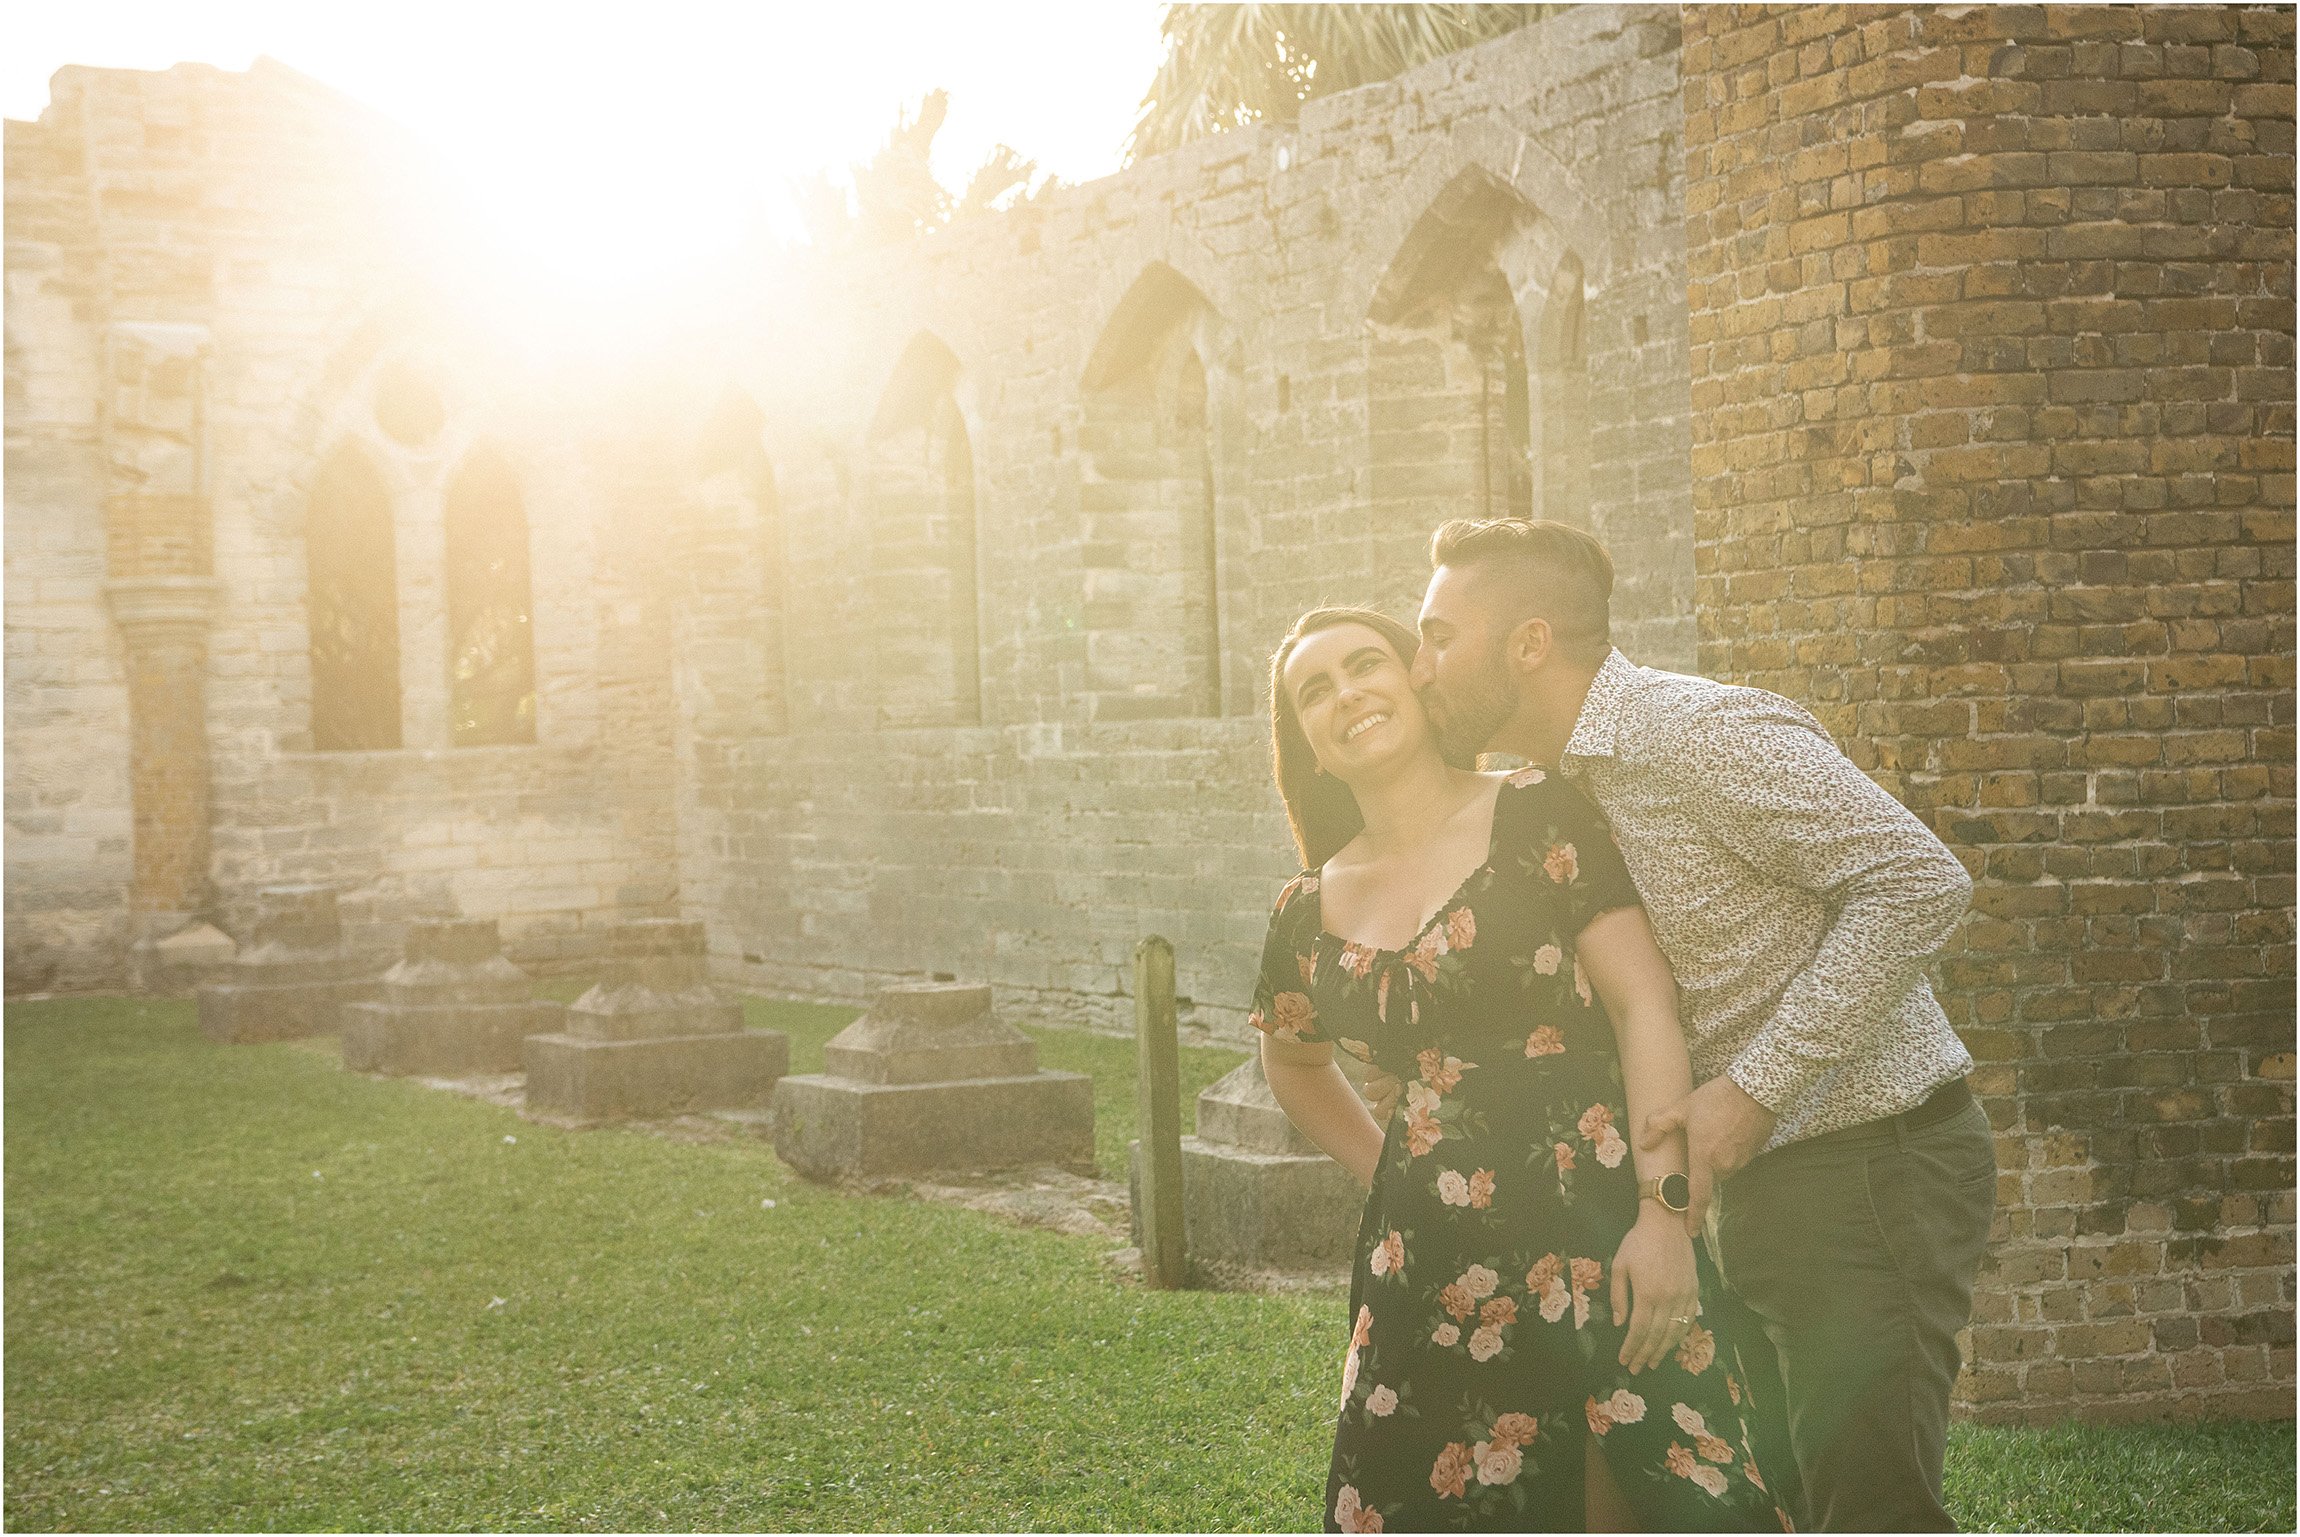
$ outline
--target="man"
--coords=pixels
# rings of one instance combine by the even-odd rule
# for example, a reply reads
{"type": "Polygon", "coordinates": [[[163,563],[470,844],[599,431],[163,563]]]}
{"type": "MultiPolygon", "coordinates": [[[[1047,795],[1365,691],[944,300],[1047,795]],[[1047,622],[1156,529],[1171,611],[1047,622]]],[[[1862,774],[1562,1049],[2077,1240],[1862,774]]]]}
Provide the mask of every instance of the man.
{"type": "Polygon", "coordinates": [[[1971,1062],[1920,972],[1966,910],[1969,876],[1927,828],[1848,761],[1810,714],[1780,695],[1635,666],[1610,645],[1611,558],[1595,538],[1560,523],[1496,520],[1450,522],[1436,532],[1413,677],[1448,753],[1458,762],[1490,750],[1557,767],[1606,814],[1677,978],[1697,1088],[1640,1129],[1649,1144],[1682,1129],[1692,1172],[1691,1222],[1703,1222],[1724,1284],[1726,1317],[1767,1439],[1785,1436],[1803,1489],[1783,1491],[1799,1524],[1829,1530],[1950,1530],[1941,1495],[1947,1412],[1976,1270],[1993,1218],[1995,1172],[1991,1129],[1964,1081],[1971,1062]]]}

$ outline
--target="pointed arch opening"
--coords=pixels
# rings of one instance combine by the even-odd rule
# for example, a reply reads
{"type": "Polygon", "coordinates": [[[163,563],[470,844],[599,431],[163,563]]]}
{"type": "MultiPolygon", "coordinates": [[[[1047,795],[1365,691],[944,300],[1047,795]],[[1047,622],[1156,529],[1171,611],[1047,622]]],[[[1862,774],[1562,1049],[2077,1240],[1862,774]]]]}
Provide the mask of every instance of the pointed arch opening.
{"type": "Polygon", "coordinates": [[[789,655],[787,625],[789,590],[787,538],[772,460],[765,449],[765,415],[746,392],[732,388],[721,397],[696,445],[696,469],[702,515],[698,573],[717,593],[725,591],[738,609],[750,613],[761,660],[754,681],[763,728],[773,733],[789,729],[789,655]]]}
{"type": "Polygon", "coordinates": [[[447,487],[444,503],[445,588],[448,630],[450,741],[458,747],[533,743],[536,738],[536,698],[532,645],[529,528],[518,478],[503,455],[484,443],[468,454],[447,487]]]}
{"type": "Polygon", "coordinates": [[[1541,516],[1587,528],[1592,518],[1590,390],[1587,370],[1586,281],[1581,258],[1569,251],[1559,259],[1547,282],[1539,330],[1536,413],[1541,516]]]}
{"type": "Polygon", "coordinates": [[[1369,432],[1377,526],[1420,540],[1437,523],[1452,516],[1530,516],[1534,508],[1530,394],[1522,319],[1499,249],[1531,214],[1517,196],[1481,171],[1457,176],[1416,224],[1376,290],[1370,312],[1369,432]]]}
{"type": "Polygon", "coordinates": [[[310,631],[312,746],[323,751],[395,749],[402,744],[402,709],[395,539],[392,499],[383,479],[363,450],[346,441],[324,455],[313,478],[306,521],[307,613],[310,631]]]}
{"type": "Polygon", "coordinates": [[[872,421],[868,450],[876,682],[882,726],[977,724],[982,720],[977,513],[973,448],[959,397],[962,381],[958,360],[940,340],[924,333],[910,344],[896,368],[872,421]]]}
{"type": "Polygon", "coordinates": [[[1159,262],[1148,267],[1120,302],[1090,358],[1083,380],[1081,517],[1083,675],[1079,682],[1096,719],[1128,719],[1223,713],[1224,666],[1219,487],[1221,392],[1226,385],[1223,323],[1201,292],[1171,268],[1159,262]]]}

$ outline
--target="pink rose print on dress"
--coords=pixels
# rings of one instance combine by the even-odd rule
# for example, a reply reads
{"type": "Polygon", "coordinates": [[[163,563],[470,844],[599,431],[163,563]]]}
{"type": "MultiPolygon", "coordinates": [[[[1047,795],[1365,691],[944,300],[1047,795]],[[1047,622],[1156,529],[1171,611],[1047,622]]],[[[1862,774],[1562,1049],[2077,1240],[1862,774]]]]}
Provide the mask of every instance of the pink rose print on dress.
{"type": "Polygon", "coordinates": [[[1712,1466],[1697,1466],[1687,1477],[1713,1497],[1723,1497],[1729,1485],[1723,1472],[1712,1466]]]}
{"type": "Polygon", "coordinates": [[[1503,1347],[1502,1338],[1498,1330],[1482,1326],[1473,1330],[1469,1338],[1468,1350],[1472,1359],[1480,1363],[1489,1360],[1500,1352],[1503,1347]]]}
{"type": "Polygon", "coordinates": [[[1363,1064],[1371,1065],[1373,1060],[1372,1048],[1364,1041],[1344,1037],[1337,1039],[1336,1043],[1342,1051],[1363,1064]]]}
{"type": "Polygon", "coordinates": [[[1344,945],[1337,958],[1338,964],[1350,978],[1361,980],[1372,972],[1377,952],[1353,942],[1344,945]]]}
{"type": "Polygon", "coordinates": [[[1555,975],[1562,965],[1564,957],[1561,948],[1553,943],[1546,943],[1535,950],[1532,960],[1534,970],[1540,975],[1555,975]]]}
{"type": "Polygon", "coordinates": [[[1608,1168],[1618,1167],[1629,1148],[1614,1125],[1610,1108],[1600,1103],[1591,1106],[1581,1114],[1576,1126],[1580,1135],[1594,1144],[1595,1154],[1600,1164],[1608,1168]]]}
{"type": "Polygon", "coordinates": [[[1480,1169],[1473,1172],[1468,1183],[1469,1206],[1473,1209],[1487,1209],[1491,1208],[1495,1181],[1494,1170],[1480,1169]]]}
{"type": "Polygon", "coordinates": [[[1665,1455],[1665,1466],[1670,1473],[1680,1477],[1690,1477],[1697,1465],[1693,1453],[1681,1444],[1672,1441],[1665,1455]]]}
{"type": "Polygon", "coordinates": [[[1430,1474],[1430,1485],[1440,1497],[1462,1498],[1474,1465],[1469,1447],[1463,1443],[1453,1442],[1448,1444],[1439,1455],[1430,1474]]]}
{"type": "Polygon", "coordinates": [[[1573,969],[1573,982],[1576,994],[1584,1008],[1591,1006],[1594,1002],[1593,991],[1581,964],[1577,956],[1573,969]]]}
{"type": "MultiPolygon", "coordinates": [[[[1678,1364],[1691,1375],[1698,1375],[1706,1371],[1713,1362],[1716,1354],[1715,1335],[1696,1322],[1676,1349],[1675,1358],[1678,1364]]],[[[1739,1397],[1736,1393],[1731,1395],[1737,1403],[1739,1397]]]]}
{"type": "Polygon", "coordinates": [[[1370,1306],[1362,1304],[1355,1319],[1351,1341],[1352,1348],[1361,1347],[1370,1342],[1371,1315],[1370,1306]]]}
{"type": "Polygon", "coordinates": [[[1545,770],[1537,766],[1530,766],[1512,773],[1504,783],[1513,788],[1524,788],[1543,783],[1547,776],[1545,770]]]}
{"type": "Polygon", "coordinates": [[[1472,1452],[1479,1484],[1491,1486],[1504,1485],[1514,1480],[1522,1469],[1522,1455],[1517,1446],[1494,1442],[1479,1442],[1472,1452]]]}
{"type": "Polygon", "coordinates": [[[1274,1028],[1270,1031],[1274,1038],[1290,1042],[1300,1042],[1302,1031],[1314,1027],[1316,1015],[1310,999],[1302,993],[1287,992],[1277,994],[1273,1001],[1274,1028]]]}
{"type": "Polygon", "coordinates": [[[1451,950],[1456,952],[1468,949],[1474,944],[1476,925],[1473,911],[1468,906],[1454,909],[1448,918],[1446,928],[1447,942],[1451,950]]]}
{"type": "Polygon", "coordinates": [[[1476,1312],[1476,1301],[1460,1282],[1449,1283],[1440,1291],[1439,1299],[1440,1307],[1456,1321],[1466,1320],[1476,1312]]]}
{"type": "Polygon", "coordinates": [[[1730,1465],[1736,1460],[1736,1453],[1728,1443],[1715,1435],[1705,1434],[1696,1438],[1696,1452],[1703,1460],[1723,1465],[1730,1465]]]}
{"type": "Polygon", "coordinates": [[[1544,871],[1552,882],[1561,885],[1571,883],[1578,876],[1578,861],[1575,846],[1569,842],[1552,845],[1546,852],[1543,862],[1544,871]]]}
{"type": "Polygon", "coordinates": [[[1497,1417],[1493,1423],[1491,1438],[1494,1444],[1521,1447],[1531,1445],[1538,1435],[1538,1422],[1534,1416],[1518,1412],[1508,1412],[1497,1417]]]}
{"type": "Polygon", "coordinates": [[[1585,1400],[1585,1416],[1589,1430],[1593,1435],[1602,1437],[1613,1428],[1614,1421],[1607,1407],[1592,1396],[1585,1400]]]}
{"type": "Polygon", "coordinates": [[[1433,1332],[1431,1341],[1443,1348],[1450,1348],[1459,1342],[1461,1337],[1459,1328],[1455,1323],[1446,1322],[1440,1324],[1433,1332]]]}
{"type": "Polygon", "coordinates": [[[1315,969],[1315,955],[1297,955],[1297,965],[1300,978],[1305,990],[1313,985],[1315,969]]]}
{"type": "Polygon", "coordinates": [[[1442,927],[1433,927],[1424,933],[1412,949],[1406,952],[1402,958],[1408,967],[1426,983],[1434,981],[1437,974],[1437,963],[1447,952],[1447,937],[1442,927]]]}
{"type": "Polygon", "coordinates": [[[1399,1401],[1394,1389],[1386,1385],[1379,1385],[1368,1396],[1366,1407],[1369,1414],[1375,1417],[1387,1417],[1395,1411],[1399,1401]]]}
{"type": "Polygon", "coordinates": [[[1449,1206],[1466,1208],[1470,1201],[1469,1185],[1466,1179],[1456,1170],[1445,1170],[1438,1175],[1436,1183],[1437,1192],[1442,1203],[1449,1206]]]}
{"type": "Polygon", "coordinates": [[[1439,1048],[1434,1046],[1421,1050],[1416,1057],[1417,1066],[1422,1082],[1439,1095],[1450,1092],[1460,1084],[1463,1072],[1476,1066],[1446,1054],[1439,1048]]]}
{"type": "Polygon", "coordinates": [[[1524,1053],[1528,1058],[1562,1054],[1567,1049],[1560,1032],[1555,1026],[1545,1025],[1537,1028],[1528,1035],[1524,1053]]]}
{"type": "Polygon", "coordinates": [[[1472,1264],[1460,1278],[1460,1282],[1473,1299],[1483,1299],[1492,1295],[1498,1287],[1499,1278],[1496,1272],[1482,1264],[1472,1264]]]}
{"type": "Polygon", "coordinates": [[[1338,1493],[1334,1513],[1336,1527],[1344,1532],[1365,1533],[1380,1533],[1384,1530],[1383,1517],[1379,1512],[1363,1505],[1361,1496],[1354,1486],[1344,1485],[1338,1493]]]}
{"type": "Polygon", "coordinates": [[[1402,1235],[1396,1230],[1391,1230],[1383,1240],[1372,1251],[1369,1257],[1369,1271],[1377,1278],[1397,1274],[1401,1275],[1404,1264],[1404,1253],[1402,1235]]]}
{"type": "Polygon", "coordinates": [[[1508,1327],[1516,1322],[1517,1312],[1515,1299],[1504,1296],[1497,1296],[1484,1301],[1479,1312],[1481,1325],[1497,1329],[1508,1327]]]}
{"type": "Polygon", "coordinates": [[[1558,1169],[1561,1173],[1570,1172],[1577,1166],[1577,1158],[1571,1143],[1560,1141],[1553,1145],[1558,1169]]]}
{"type": "Polygon", "coordinates": [[[1646,1405],[1642,1397],[1626,1389],[1617,1389],[1604,1404],[1612,1420],[1618,1424],[1635,1424],[1642,1421],[1646,1412],[1646,1405]]]}
{"type": "Polygon", "coordinates": [[[1602,1264],[1595,1259],[1576,1257],[1571,1262],[1572,1305],[1575,1317],[1575,1327],[1579,1329],[1587,1324],[1590,1314],[1590,1293],[1598,1287],[1602,1277],[1602,1264]]]}

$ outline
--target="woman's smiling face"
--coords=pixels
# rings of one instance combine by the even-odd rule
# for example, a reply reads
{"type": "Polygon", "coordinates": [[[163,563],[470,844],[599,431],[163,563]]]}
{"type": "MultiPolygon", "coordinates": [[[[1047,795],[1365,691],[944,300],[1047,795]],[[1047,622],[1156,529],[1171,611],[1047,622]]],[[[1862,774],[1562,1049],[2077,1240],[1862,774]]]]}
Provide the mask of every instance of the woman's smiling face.
{"type": "Polygon", "coordinates": [[[1284,685],[1305,738],[1325,771],[1347,781],[1368,767],[1427,745],[1427,719],[1411,684],[1407,665],[1382,635],[1363,624],[1340,623],[1304,636],[1287,658],[1283,671],[1284,685]]]}

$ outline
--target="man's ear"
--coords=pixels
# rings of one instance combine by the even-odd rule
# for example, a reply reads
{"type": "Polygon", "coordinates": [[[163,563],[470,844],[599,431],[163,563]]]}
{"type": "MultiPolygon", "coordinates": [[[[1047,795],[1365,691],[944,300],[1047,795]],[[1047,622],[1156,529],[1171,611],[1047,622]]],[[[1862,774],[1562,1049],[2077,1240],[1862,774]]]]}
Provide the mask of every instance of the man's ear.
{"type": "Polygon", "coordinates": [[[1529,673],[1540,666],[1554,651],[1554,637],[1548,621],[1538,616],[1522,621],[1510,631],[1503,651],[1515,670],[1521,673],[1529,673]]]}

